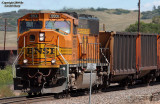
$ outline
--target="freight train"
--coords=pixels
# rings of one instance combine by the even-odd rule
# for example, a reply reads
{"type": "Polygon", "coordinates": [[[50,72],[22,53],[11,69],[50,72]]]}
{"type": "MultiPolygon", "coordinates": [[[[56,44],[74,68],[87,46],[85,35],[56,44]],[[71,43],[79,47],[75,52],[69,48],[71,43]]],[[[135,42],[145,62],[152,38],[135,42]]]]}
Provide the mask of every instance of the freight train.
{"type": "Polygon", "coordinates": [[[31,13],[24,16],[18,19],[18,34],[17,38],[18,42],[18,55],[15,61],[17,66],[13,72],[14,80],[14,89],[28,92],[28,94],[47,93],[67,93],[78,90],[88,89],[90,85],[90,72],[87,68],[87,63],[96,63],[96,69],[92,75],[92,84],[93,90],[105,89],[109,87],[111,83],[118,83],[123,86],[133,85],[137,79],[147,83],[154,80],[158,79],[160,72],[160,36],[155,34],[141,34],[133,33],[117,32],[113,32],[99,31],[99,19],[91,15],[73,13],[63,12],[42,12],[38,13],[31,13]]]}

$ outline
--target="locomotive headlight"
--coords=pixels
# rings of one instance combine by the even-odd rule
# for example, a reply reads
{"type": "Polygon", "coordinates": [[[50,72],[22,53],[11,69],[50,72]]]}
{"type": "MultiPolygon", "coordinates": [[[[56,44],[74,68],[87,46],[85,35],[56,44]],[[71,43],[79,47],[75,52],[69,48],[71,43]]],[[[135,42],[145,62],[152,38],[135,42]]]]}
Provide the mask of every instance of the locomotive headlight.
{"type": "Polygon", "coordinates": [[[55,58],[54,60],[53,58],[51,61],[51,64],[55,64],[56,62],[55,58]]]}
{"type": "Polygon", "coordinates": [[[23,62],[25,64],[29,61],[26,59],[24,59],[23,62]]]}
{"type": "Polygon", "coordinates": [[[39,39],[40,41],[44,41],[45,39],[45,34],[44,33],[40,33],[39,35],[39,39]]]}

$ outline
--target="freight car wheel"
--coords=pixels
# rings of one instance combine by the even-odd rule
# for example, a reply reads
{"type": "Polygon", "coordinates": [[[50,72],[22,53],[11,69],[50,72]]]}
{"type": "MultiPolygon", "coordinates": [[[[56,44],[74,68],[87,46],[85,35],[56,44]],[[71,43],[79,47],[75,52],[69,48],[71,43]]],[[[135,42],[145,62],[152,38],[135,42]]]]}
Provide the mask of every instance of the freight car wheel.
{"type": "Polygon", "coordinates": [[[120,87],[123,87],[124,90],[127,90],[128,88],[128,83],[129,85],[128,80],[124,80],[119,83],[120,87]]]}
{"type": "Polygon", "coordinates": [[[93,87],[93,93],[95,93],[95,94],[99,92],[99,87],[97,85],[93,87]]]}
{"type": "Polygon", "coordinates": [[[146,86],[149,86],[151,81],[151,77],[152,76],[148,75],[146,76],[142,79],[142,83],[146,84],[146,86]]]}

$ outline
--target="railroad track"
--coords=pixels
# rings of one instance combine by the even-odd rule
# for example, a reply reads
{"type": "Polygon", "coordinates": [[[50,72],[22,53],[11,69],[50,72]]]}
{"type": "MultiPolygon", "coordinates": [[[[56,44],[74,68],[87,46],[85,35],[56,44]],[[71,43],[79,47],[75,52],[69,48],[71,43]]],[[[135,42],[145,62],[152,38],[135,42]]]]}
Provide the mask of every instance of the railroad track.
{"type": "MultiPolygon", "coordinates": [[[[0,104],[28,104],[36,102],[46,101],[59,100],[55,98],[54,99],[55,95],[53,94],[45,94],[41,96],[33,96],[29,97],[27,96],[13,97],[1,98],[0,100],[0,104]]],[[[98,93],[93,93],[93,95],[106,93],[111,92],[124,90],[124,88],[117,85],[112,85],[114,86],[110,86],[107,90],[103,91],[99,91],[98,93]]],[[[152,94],[150,101],[156,101],[160,100],[160,92],[159,92],[152,94]]],[[[141,88],[145,88],[147,86],[144,84],[139,84],[129,87],[129,89],[137,89],[143,87],[141,88]]],[[[70,96],[73,97],[83,96],[87,96],[90,94],[82,94],[82,95],[80,94],[79,96],[78,92],[76,95],[70,96]]],[[[160,84],[160,82],[154,82],[156,83],[152,83],[151,86],[153,86],[159,84],[160,84]]],[[[69,96],[67,97],[65,97],[65,99],[69,99],[71,97],[69,96]]],[[[60,99],[62,99],[61,97],[60,99]]]]}
{"type": "Polygon", "coordinates": [[[30,104],[31,103],[44,101],[53,100],[54,99],[54,95],[45,95],[41,96],[35,96],[29,97],[27,96],[13,97],[1,98],[0,100],[0,104],[30,104]]]}

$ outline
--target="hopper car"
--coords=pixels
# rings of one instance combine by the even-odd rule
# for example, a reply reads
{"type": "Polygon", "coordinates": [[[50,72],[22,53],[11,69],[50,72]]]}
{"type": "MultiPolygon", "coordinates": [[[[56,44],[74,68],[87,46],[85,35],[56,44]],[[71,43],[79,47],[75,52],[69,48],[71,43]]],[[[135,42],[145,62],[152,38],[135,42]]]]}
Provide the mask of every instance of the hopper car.
{"type": "Polygon", "coordinates": [[[78,90],[88,89],[90,85],[90,72],[87,68],[87,63],[96,63],[96,70],[92,74],[92,84],[93,90],[105,89],[110,86],[110,83],[118,83],[123,86],[132,85],[137,79],[142,81],[148,83],[159,78],[160,68],[160,39],[158,34],[143,34],[120,32],[113,32],[99,31],[99,19],[91,15],[73,13],[63,12],[42,12],[38,13],[29,13],[18,19],[18,33],[17,37],[18,43],[18,54],[16,59],[15,70],[13,70],[14,88],[16,90],[20,90],[28,92],[29,94],[46,93],[67,93],[78,90]]]}

